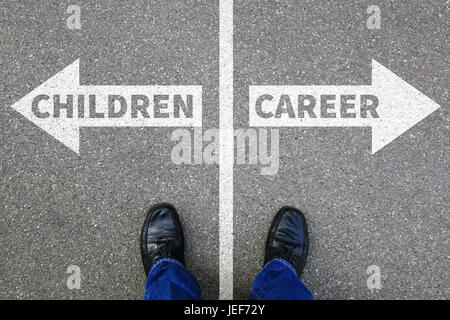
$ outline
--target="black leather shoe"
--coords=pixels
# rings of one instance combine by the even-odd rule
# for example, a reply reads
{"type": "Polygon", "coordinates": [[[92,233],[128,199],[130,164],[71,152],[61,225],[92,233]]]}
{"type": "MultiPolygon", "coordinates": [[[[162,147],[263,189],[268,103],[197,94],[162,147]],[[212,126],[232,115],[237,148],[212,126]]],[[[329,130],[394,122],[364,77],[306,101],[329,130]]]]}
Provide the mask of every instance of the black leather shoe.
{"type": "Polygon", "coordinates": [[[182,227],[176,210],[172,205],[163,203],[153,206],[148,212],[144,222],[141,234],[141,253],[146,275],[148,276],[152,266],[158,259],[165,258],[169,258],[176,259],[184,265],[184,239],[182,227]]]}
{"type": "Polygon", "coordinates": [[[264,265],[276,258],[280,258],[285,260],[291,264],[295,269],[299,278],[301,277],[306,261],[309,248],[308,231],[304,215],[299,210],[292,207],[284,207],[279,210],[270,227],[266,243],[264,265]]]}

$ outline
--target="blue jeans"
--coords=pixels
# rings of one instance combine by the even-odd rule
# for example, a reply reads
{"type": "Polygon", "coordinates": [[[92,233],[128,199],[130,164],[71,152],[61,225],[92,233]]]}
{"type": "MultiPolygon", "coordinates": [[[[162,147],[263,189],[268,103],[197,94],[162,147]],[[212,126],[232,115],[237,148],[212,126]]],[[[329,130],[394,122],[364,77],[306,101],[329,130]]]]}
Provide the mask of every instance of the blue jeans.
{"type": "MultiPolygon", "coordinates": [[[[197,300],[201,299],[201,291],[198,282],[194,276],[188,272],[182,264],[176,260],[172,259],[159,259],[153,266],[149,274],[146,285],[145,296],[145,300],[197,300]]],[[[267,264],[255,279],[250,296],[250,300],[313,300],[312,294],[298,277],[293,267],[286,261],[282,259],[274,259],[267,264]]]]}

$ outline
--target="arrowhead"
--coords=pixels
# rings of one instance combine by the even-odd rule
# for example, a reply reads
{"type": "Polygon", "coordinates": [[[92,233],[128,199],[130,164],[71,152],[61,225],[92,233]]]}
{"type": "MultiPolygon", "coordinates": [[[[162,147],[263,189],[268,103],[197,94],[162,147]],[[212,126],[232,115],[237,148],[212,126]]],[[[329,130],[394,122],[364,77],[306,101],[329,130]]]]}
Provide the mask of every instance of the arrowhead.
{"type": "Polygon", "coordinates": [[[32,103],[34,98],[39,95],[44,94],[50,96],[49,102],[43,100],[39,102],[39,108],[40,112],[48,112],[53,115],[53,106],[51,102],[53,94],[62,94],[69,89],[77,89],[79,86],[79,58],[77,60],[49,79],[44,83],[36,88],[31,92],[12,105],[13,109],[20,113],[29,120],[61,142],[79,155],[79,126],[76,118],[73,119],[61,118],[56,119],[51,116],[47,118],[38,118],[32,111],[32,103]]]}
{"type": "Polygon", "coordinates": [[[372,155],[378,151],[436,110],[440,107],[439,105],[376,61],[372,59],[372,87],[374,91],[379,99],[379,105],[377,109],[380,119],[373,122],[372,129],[372,155]]]}

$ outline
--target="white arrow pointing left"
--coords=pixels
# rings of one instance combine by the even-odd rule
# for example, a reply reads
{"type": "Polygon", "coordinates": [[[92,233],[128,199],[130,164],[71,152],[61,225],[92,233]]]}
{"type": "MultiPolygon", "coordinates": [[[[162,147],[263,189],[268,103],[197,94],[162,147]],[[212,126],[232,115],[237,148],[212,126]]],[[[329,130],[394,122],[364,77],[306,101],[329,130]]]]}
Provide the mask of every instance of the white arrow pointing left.
{"type": "Polygon", "coordinates": [[[71,64],[11,106],[32,122],[75,152],[79,154],[79,127],[101,127],[110,126],[133,127],[141,126],[158,127],[202,127],[202,86],[80,86],[79,81],[79,59],[71,64]],[[64,106],[55,113],[55,102],[58,98],[58,106],[64,106]],[[71,99],[70,114],[67,109],[68,98],[71,99]],[[110,114],[110,109],[117,113],[110,114]],[[122,109],[123,113],[118,112],[122,109]]]}

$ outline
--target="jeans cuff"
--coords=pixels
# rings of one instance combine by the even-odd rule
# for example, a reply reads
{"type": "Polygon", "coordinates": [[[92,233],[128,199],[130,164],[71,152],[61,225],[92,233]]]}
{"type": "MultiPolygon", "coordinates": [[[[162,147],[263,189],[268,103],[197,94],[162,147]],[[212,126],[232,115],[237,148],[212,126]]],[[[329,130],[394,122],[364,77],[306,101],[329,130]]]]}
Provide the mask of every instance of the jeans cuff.
{"type": "Polygon", "coordinates": [[[183,264],[177,260],[176,259],[168,258],[160,258],[162,259],[158,259],[153,265],[150,271],[148,276],[150,276],[150,275],[154,268],[155,268],[160,264],[164,262],[168,262],[177,264],[182,267],[184,268],[183,264]]]}
{"type": "Polygon", "coordinates": [[[287,261],[281,258],[275,258],[267,263],[263,268],[263,270],[271,263],[275,261],[277,261],[285,265],[286,266],[298,277],[298,275],[294,267],[287,261]]]}

